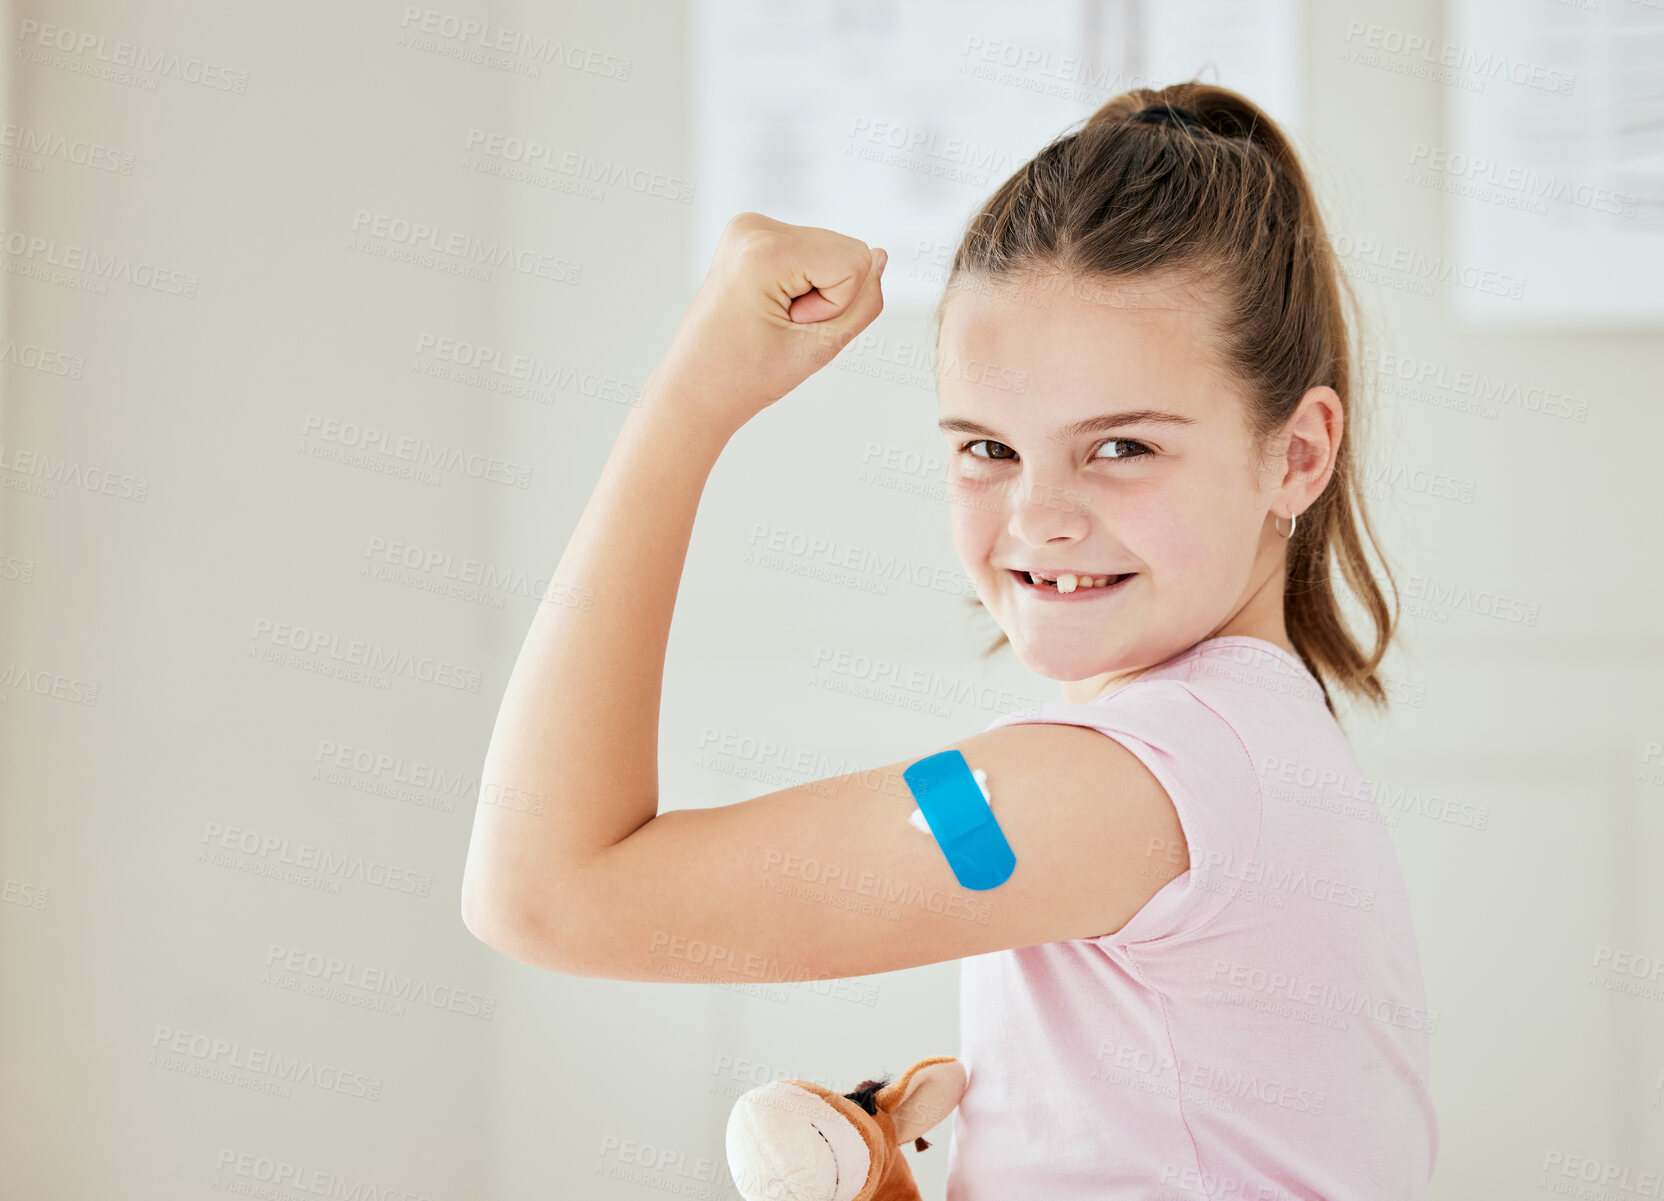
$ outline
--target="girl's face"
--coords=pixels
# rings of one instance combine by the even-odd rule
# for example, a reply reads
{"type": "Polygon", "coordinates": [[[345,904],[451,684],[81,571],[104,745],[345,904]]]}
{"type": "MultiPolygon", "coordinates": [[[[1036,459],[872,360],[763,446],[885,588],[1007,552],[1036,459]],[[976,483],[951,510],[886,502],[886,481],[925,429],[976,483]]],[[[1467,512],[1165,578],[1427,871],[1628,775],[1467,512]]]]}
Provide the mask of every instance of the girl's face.
{"type": "Polygon", "coordinates": [[[1087,700],[1122,673],[1134,673],[1221,631],[1282,640],[1283,541],[1272,518],[1305,507],[1279,500],[1280,470],[1257,473],[1237,388],[1209,365],[1205,310],[1144,284],[1093,285],[1084,291],[1044,286],[956,291],[943,308],[938,359],[941,426],[948,441],[948,490],[956,548],[983,601],[1027,667],[1050,679],[1087,682],[1070,691],[1087,700]],[[1124,580],[1106,587],[1077,586],[1073,594],[1029,582],[1026,571],[1124,580]]]}

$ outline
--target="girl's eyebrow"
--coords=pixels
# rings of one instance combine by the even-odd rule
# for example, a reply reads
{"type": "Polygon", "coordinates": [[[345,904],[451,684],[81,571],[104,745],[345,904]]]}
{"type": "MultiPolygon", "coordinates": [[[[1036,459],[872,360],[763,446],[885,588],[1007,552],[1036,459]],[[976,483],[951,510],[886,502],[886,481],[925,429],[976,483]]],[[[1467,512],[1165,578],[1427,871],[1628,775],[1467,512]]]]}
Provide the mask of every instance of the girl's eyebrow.
{"type": "MultiPolygon", "coordinates": [[[[1106,432],[1129,425],[1146,424],[1196,425],[1196,419],[1178,414],[1154,409],[1135,409],[1088,418],[1061,428],[1052,435],[1053,440],[1066,441],[1085,435],[1106,432]]],[[[970,433],[996,438],[1000,436],[998,432],[975,422],[960,418],[945,418],[938,422],[938,428],[944,432],[970,433]]]]}

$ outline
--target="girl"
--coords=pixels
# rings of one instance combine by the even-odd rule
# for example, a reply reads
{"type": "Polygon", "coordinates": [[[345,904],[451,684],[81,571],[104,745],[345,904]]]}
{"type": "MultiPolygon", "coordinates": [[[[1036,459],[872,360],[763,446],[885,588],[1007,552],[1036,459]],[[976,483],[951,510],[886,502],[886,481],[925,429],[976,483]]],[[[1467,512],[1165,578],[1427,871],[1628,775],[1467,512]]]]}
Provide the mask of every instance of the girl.
{"type": "Polygon", "coordinates": [[[924,755],[721,807],[659,811],[656,736],[664,651],[697,503],[714,462],[734,431],[833,357],[880,311],[884,252],[842,235],[743,213],[727,225],[708,276],[617,441],[513,669],[487,755],[463,886],[462,917],[474,935],[522,962],[565,973],[630,980],[780,981],[858,976],[960,958],[962,1050],[970,1084],[953,1120],[948,1201],[1145,1197],[1422,1198],[1439,1141],[1428,1085],[1429,1019],[1405,887],[1386,829],[1334,713],[1329,686],[1384,704],[1377,673],[1394,621],[1367,565],[1342,281],[1311,189],[1284,134],[1244,96],[1194,82],[1117,96],[1006,180],[965,230],[937,313],[940,427],[948,441],[954,542],[979,596],[1025,665],[1062,684],[1062,700],[1004,716],[949,746],[985,774],[991,809],[1017,859],[1009,880],[985,892],[962,889],[928,828],[915,827],[904,770],[924,755]],[[1367,652],[1343,625],[1330,573],[1331,554],[1375,629],[1367,652]],[[822,904],[802,886],[812,876],[872,904],[822,904]]]}

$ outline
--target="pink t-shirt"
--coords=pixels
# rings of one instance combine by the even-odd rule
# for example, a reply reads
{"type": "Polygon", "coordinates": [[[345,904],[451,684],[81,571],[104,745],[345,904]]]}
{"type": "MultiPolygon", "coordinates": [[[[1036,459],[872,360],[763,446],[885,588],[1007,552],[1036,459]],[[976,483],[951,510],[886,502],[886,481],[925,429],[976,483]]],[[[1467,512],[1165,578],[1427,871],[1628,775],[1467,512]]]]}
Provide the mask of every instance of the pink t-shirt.
{"type": "Polygon", "coordinates": [[[1191,867],[1168,883],[1117,933],[980,954],[961,961],[961,1053],[969,1086],[953,1117],[946,1201],[1064,1201],[1321,1198],[1330,1201],[1425,1198],[1440,1135],[1429,1089],[1429,1015],[1405,884],[1389,834],[1346,737],[1325,706],[1317,682],[1296,657],[1262,638],[1225,636],[1204,640],[1089,704],[1046,703],[996,718],[987,728],[1022,722],[1079,724],[1100,730],[1131,750],[1165,786],[1186,835],[1191,867]]]}

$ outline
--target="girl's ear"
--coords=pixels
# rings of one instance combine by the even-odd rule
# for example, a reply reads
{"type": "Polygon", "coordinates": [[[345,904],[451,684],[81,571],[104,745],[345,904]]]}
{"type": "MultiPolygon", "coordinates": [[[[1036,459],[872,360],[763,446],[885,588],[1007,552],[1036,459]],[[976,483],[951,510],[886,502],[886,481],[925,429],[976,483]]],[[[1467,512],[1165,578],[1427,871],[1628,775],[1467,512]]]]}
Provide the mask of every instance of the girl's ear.
{"type": "Polygon", "coordinates": [[[879,1106],[890,1113],[895,1126],[898,1146],[919,1138],[940,1123],[959,1104],[969,1080],[963,1066],[955,1057],[934,1057],[918,1062],[898,1080],[881,1091],[876,1099],[879,1106]]]}

